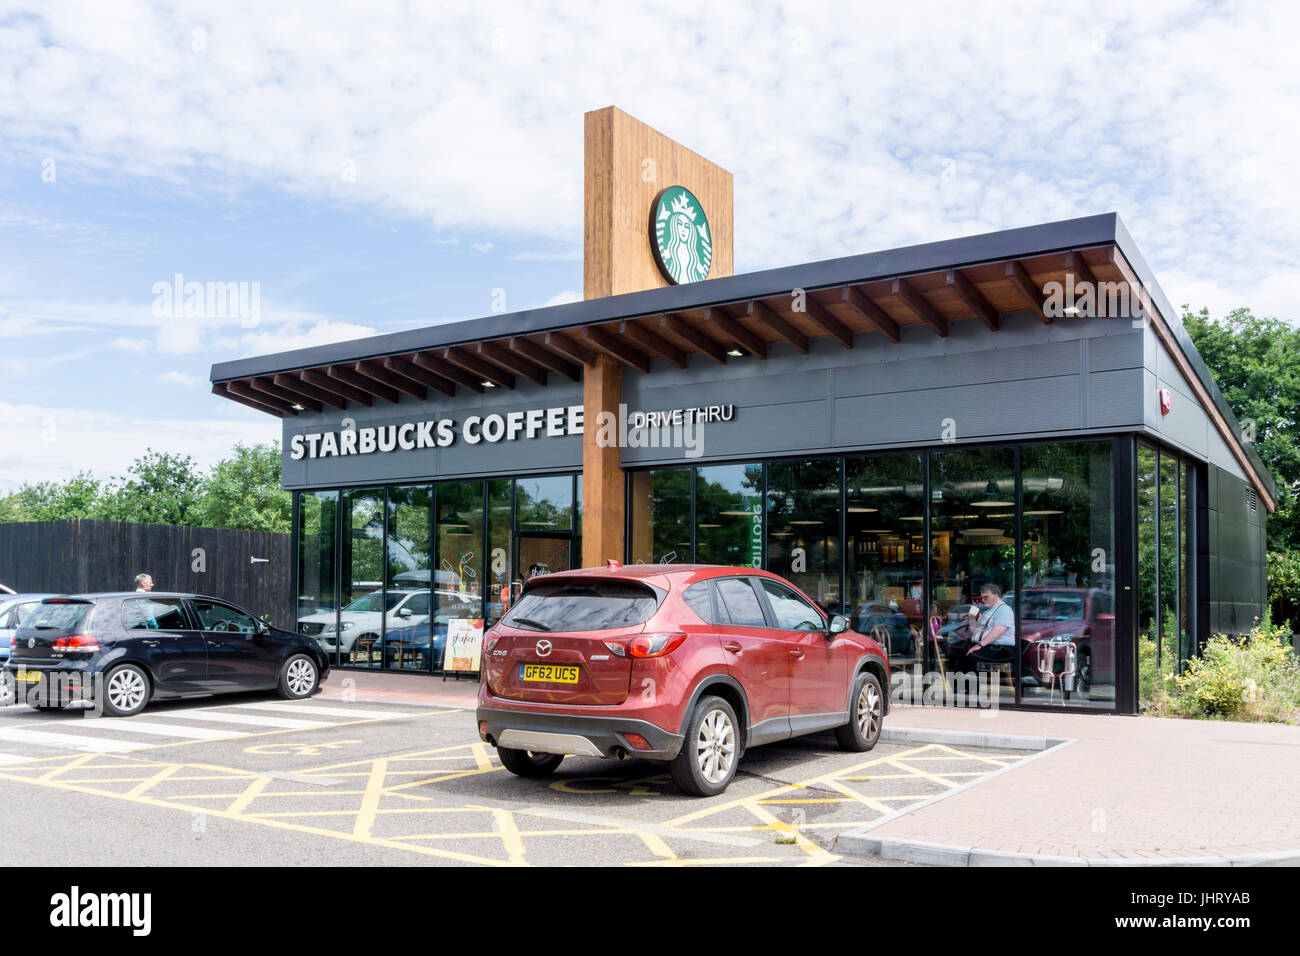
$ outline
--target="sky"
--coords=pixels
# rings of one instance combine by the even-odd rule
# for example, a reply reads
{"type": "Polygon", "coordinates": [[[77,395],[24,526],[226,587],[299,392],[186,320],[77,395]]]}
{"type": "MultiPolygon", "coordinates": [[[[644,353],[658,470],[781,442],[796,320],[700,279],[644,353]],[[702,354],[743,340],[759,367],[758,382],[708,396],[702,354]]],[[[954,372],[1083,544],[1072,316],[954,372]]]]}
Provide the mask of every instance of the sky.
{"type": "Polygon", "coordinates": [[[1112,211],[1119,213],[1172,301],[1219,315],[1239,306],[1294,322],[1300,269],[1300,66],[1294,53],[1300,3],[1047,3],[766,3],[568,3],[134,2],[14,4],[0,0],[0,492],[89,470],[102,478],[118,475],[147,448],[190,455],[204,468],[229,454],[233,443],[277,440],[280,421],[211,395],[208,377],[213,362],[577,299],[581,288],[583,112],[613,104],[734,172],[737,273],[1112,211]],[[192,282],[234,284],[248,306],[196,317],[172,309],[171,289],[192,282]]]}

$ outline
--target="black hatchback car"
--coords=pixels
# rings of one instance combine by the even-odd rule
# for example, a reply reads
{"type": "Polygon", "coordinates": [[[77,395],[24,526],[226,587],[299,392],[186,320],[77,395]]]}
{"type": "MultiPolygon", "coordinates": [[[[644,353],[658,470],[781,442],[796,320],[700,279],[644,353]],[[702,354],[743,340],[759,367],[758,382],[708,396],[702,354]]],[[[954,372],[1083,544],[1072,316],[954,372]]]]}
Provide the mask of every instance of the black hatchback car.
{"type": "Polygon", "coordinates": [[[329,660],[314,638],[271,627],[242,609],[216,598],[184,593],[130,592],[48,597],[26,619],[13,636],[4,675],[18,698],[34,707],[60,707],[75,701],[91,701],[112,717],[140,713],[151,699],[275,689],[288,699],[308,698],[328,673],[329,660]]]}

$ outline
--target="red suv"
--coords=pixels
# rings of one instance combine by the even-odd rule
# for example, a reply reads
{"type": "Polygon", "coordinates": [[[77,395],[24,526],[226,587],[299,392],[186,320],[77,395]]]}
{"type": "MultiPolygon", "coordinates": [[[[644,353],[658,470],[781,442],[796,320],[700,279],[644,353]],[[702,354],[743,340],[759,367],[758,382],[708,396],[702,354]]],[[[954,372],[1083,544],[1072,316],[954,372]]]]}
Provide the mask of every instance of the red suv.
{"type": "Polygon", "coordinates": [[[562,572],[533,578],[508,613],[486,633],[476,721],[481,738],[495,747],[505,768],[526,778],[550,775],[567,754],[619,758],[638,757],[668,763],[675,783],[686,793],[708,797],[726,790],[747,747],[833,729],[842,748],[867,751],[877,742],[888,706],[889,670],[885,651],[874,640],[850,631],[843,616],[828,617],[804,594],[776,574],[746,568],[681,565],[648,565],[562,572]]]}

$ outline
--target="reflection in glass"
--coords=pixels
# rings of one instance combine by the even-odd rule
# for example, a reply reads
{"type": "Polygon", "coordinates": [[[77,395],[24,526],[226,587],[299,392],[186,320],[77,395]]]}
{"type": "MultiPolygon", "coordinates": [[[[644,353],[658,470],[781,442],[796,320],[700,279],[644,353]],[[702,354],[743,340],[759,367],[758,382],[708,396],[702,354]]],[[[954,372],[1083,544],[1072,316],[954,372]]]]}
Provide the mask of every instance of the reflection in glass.
{"type": "Polygon", "coordinates": [[[511,601],[511,550],[512,496],[513,482],[508,479],[488,481],[488,529],[489,539],[487,605],[487,627],[496,622],[504,613],[511,601]]]}
{"type": "Polygon", "coordinates": [[[1179,492],[1179,516],[1180,520],[1179,549],[1180,556],[1179,565],[1180,626],[1179,667],[1180,672],[1188,660],[1195,655],[1195,624],[1193,614],[1193,604],[1190,594],[1188,570],[1192,557],[1190,544],[1190,494],[1192,470],[1190,462],[1183,462],[1179,492]]]}
{"type": "Polygon", "coordinates": [[[924,505],[922,459],[919,454],[908,454],[850,457],[846,461],[845,523],[848,601],[844,612],[854,630],[871,636],[889,652],[891,665],[915,663],[924,652],[927,670],[939,669],[940,659],[935,656],[943,623],[931,626],[928,635],[923,605],[924,561],[922,511],[924,505]]]}
{"type": "Polygon", "coordinates": [[[1158,591],[1159,597],[1159,631],[1160,637],[1157,659],[1160,672],[1164,674],[1176,672],[1178,666],[1179,628],[1180,621],[1179,610],[1180,560],[1179,537],[1179,460],[1162,452],[1159,455],[1159,476],[1158,499],[1159,525],[1158,543],[1159,553],[1158,591]]]}
{"type": "Polygon", "coordinates": [[[388,495],[387,568],[387,592],[392,608],[386,616],[383,640],[385,667],[428,672],[432,670],[434,650],[430,632],[431,584],[430,513],[432,495],[428,486],[390,487],[388,495]]]}
{"type": "Polygon", "coordinates": [[[384,558],[384,494],[382,489],[344,490],[340,499],[343,520],[341,601],[342,605],[336,630],[327,625],[322,633],[323,639],[335,638],[341,662],[355,666],[376,667],[381,666],[381,645],[384,617],[382,594],[384,558]]]}
{"type": "Polygon", "coordinates": [[[1138,604],[1138,628],[1137,645],[1139,680],[1139,702],[1143,707],[1151,704],[1159,679],[1157,629],[1156,573],[1157,569],[1157,457],[1155,449],[1139,444],[1137,458],[1137,497],[1138,567],[1137,582],[1138,604]]]}
{"type": "Polygon", "coordinates": [[[1022,449],[1022,588],[1020,603],[1022,702],[1066,704],[1113,709],[1115,698],[1114,534],[1111,441],[1024,445],[1022,449]]]}
{"type": "Polygon", "coordinates": [[[839,513],[840,509],[840,458],[770,462],[767,467],[768,521],[767,568],[793,582],[828,613],[841,613],[839,513]]]}
{"type": "Polygon", "coordinates": [[[518,531],[569,531],[572,526],[573,498],[573,475],[563,475],[533,478],[521,478],[516,481],[517,509],[518,531]]]}
{"type": "Polygon", "coordinates": [[[483,623],[484,583],[487,579],[484,572],[484,481],[439,484],[435,489],[437,554],[436,585],[434,596],[434,654],[440,658],[443,671],[458,667],[472,671],[468,657],[455,659],[451,649],[462,635],[481,633],[483,623]]]}
{"type": "Polygon", "coordinates": [[[949,626],[945,642],[946,669],[952,673],[988,675],[977,678],[982,685],[986,679],[1006,704],[1014,697],[1015,652],[1014,599],[1015,525],[1015,456],[1012,448],[972,448],[930,453],[931,560],[932,605],[928,612],[949,626]],[[988,646],[976,649],[972,640],[982,637],[988,646]],[[985,593],[988,586],[1001,593],[985,593]],[[1008,686],[1003,698],[1004,680],[1008,686]]]}
{"type": "Polygon", "coordinates": [[[695,480],[696,550],[695,560],[699,563],[742,566],[754,568],[762,567],[762,465],[750,464],[699,467],[695,480]]]}
{"type": "Polygon", "coordinates": [[[692,468],[673,468],[634,472],[630,476],[630,524],[631,530],[630,555],[632,563],[645,564],[692,563],[691,529],[690,525],[692,468]]]}
{"type": "MultiPolygon", "coordinates": [[[[326,626],[337,624],[334,588],[335,571],[336,521],[338,492],[298,492],[300,502],[298,536],[298,574],[299,588],[297,615],[297,626],[300,633],[320,639],[326,626]]],[[[332,637],[329,642],[321,644],[333,663],[337,665],[338,641],[332,637]]]]}

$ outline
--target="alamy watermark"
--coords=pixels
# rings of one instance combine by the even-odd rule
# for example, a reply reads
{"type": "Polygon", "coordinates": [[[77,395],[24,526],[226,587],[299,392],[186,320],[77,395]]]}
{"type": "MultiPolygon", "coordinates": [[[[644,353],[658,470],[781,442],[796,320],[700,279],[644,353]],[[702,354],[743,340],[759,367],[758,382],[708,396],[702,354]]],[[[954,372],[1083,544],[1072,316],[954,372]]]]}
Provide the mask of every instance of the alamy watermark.
{"type": "Polygon", "coordinates": [[[154,317],[171,319],[178,318],[238,319],[242,328],[256,328],[260,323],[260,281],[204,282],[186,281],[182,273],[176,273],[171,281],[160,281],[153,284],[152,293],[155,297],[152,309],[154,317]]]}

